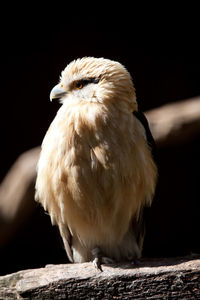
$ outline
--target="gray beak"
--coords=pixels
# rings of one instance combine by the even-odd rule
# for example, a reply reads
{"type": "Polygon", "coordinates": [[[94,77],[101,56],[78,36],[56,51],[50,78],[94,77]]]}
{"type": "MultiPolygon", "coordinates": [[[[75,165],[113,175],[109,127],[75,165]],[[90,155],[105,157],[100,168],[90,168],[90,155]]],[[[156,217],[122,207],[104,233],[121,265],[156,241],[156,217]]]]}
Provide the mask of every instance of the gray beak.
{"type": "Polygon", "coordinates": [[[62,97],[66,95],[67,93],[67,91],[63,90],[65,89],[61,87],[59,83],[58,85],[57,85],[51,90],[50,97],[50,101],[54,100],[52,99],[57,99],[62,97]]]}

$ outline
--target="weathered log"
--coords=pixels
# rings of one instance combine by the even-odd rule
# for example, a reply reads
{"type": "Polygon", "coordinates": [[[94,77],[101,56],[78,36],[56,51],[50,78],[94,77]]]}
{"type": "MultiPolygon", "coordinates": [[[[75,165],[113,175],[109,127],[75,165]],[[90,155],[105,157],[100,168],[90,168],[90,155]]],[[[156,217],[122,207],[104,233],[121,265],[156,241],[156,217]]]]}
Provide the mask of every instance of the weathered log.
{"type": "Polygon", "coordinates": [[[188,100],[177,102],[165,105],[160,107],[146,112],[145,114],[149,122],[151,130],[156,142],[157,147],[162,147],[172,145],[179,145],[182,143],[187,142],[196,137],[200,135],[200,97],[196,97],[188,100]]]}
{"type": "Polygon", "coordinates": [[[7,174],[0,186],[0,247],[8,241],[9,239],[18,229],[29,217],[33,210],[35,206],[35,204],[33,200],[34,196],[34,189],[36,174],[36,167],[40,151],[40,147],[36,147],[22,154],[16,161],[7,174]]]}
{"type": "Polygon", "coordinates": [[[198,257],[141,261],[137,267],[131,264],[120,264],[103,266],[103,272],[96,270],[92,263],[57,265],[49,265],[44,268],[21,271],[8,275],[0,277],[0,299],[68,299],[163,299],[200,299],[200,256],[198,257]]]}

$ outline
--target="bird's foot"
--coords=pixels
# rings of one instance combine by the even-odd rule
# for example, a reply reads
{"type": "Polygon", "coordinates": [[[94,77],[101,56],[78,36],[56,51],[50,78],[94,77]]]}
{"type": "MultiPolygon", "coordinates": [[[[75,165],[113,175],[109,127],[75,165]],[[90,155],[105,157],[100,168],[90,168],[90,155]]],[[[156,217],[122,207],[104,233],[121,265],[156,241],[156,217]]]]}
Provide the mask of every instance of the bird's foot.
{"type": "Polygon", "coordinates": [[[100,270],[102,273],[103,269],[102,271],[102,266],[100,265],[105,264],[110,264],[114,263],[114,260],[108,257],[104,256],[103,257],[101,251],[99,247],[97,247],[93,249],[92,252],[93,258],[94,256],[93,265],[94,265],[96,269],[100,270]]]}
{"type": "Polygon", "coordinates": [[[101,251],[99,247],[95,247],[97,248],[92,249],[92,255],[94,259],[93,260],[93,264],[97,270],[100,270],[102,272],[103,271],[101,266],[102,262],[102,258],[101,251]]]}
{"type": "Polygon", "coordinates": [[[94,266],[96,269],[101,271],[102,272],[103,272],[101,264],[102,263],[101,258],[97,257],[96,256],[92,262],[94,266]]]}

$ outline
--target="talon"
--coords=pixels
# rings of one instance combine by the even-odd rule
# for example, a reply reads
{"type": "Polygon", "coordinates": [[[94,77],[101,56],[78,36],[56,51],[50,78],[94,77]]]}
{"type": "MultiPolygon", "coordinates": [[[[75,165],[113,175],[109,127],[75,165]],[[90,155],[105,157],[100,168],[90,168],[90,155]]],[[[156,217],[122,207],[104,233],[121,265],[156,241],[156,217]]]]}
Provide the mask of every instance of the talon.
{"type": "Polygon", "coordinates": [[[92,249],[92,251],[91,251],[94,258],[93,262],[93,266],[94,265],[96,269],[100,270],[101,272],[103,271],[101,266],[102,262],[104,264],[112,264],[116,262],[112,259],[108,257],[104,256],[103,257],[101,251],[99,247],[95,247],[97,248],[92,249]]]}
{"type": "Polygon", "coordinates": [[[99,271],[103,272],[101,265],[101,259],[97,257],[95,257],[94,261],[93,259],[93,264],[97,270],[101,270],[99,271]]]}
{"type": "Polygon", "coordinates": [[[93,264],[97,270],[100,270],[102,272],[103,271],[101,266],[102,260],[101,249],[100,251],[99,247],[95,247],[97,248],[92,249],[92,251],[91,251],[94,258],[93,263],[93,264]]]}

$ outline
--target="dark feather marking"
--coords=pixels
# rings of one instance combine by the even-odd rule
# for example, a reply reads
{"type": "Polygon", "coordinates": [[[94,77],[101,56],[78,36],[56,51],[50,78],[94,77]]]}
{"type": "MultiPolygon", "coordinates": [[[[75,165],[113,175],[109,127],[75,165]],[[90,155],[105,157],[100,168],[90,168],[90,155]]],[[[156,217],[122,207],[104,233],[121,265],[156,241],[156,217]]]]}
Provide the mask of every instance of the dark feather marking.
{"type": "MultiPolygon", "coordinates": [[[[149,216],[149,207],[143,207],[145,208],[141,209],[139,216],[136,220],[136,218],[133,219],[133,228],[134,232],[139,248],[142,249],[144,237],[145,235],[145,223],[149,216]]],[[[145,130],[147,141],[148,144],[151,150],[152,156],[155,162],[157,161],[156,149],[156,145],[154,139],[150,130],[148,122],[145,116],[142,112],[138,111],[134,111],[133,114],[141,123],[143,126],[145,130]]]]}
{"type": "Polygon", "coordinates": [[[138,111],[134,111],[133,114],[141,123],[143,126],[145,130],[147,139],[147,142],[151,149],[152,155],[154,160],[156,160],[156,145],[154,139],[150,130],[148,122],[145,116],[142,112],[138,111]]]}
{"type": "Polygon", "coordinates": [[[80,85],[81,86],[83,87],[87,85],[92,83],[94,84],[98,84],[99,80],[100,82],[100,77],[93,77],[95,78],[91,77],[92,78],[88,77],[90,78],[85,78],[75,81],[75,85],[78,89],[80,85]]]}

